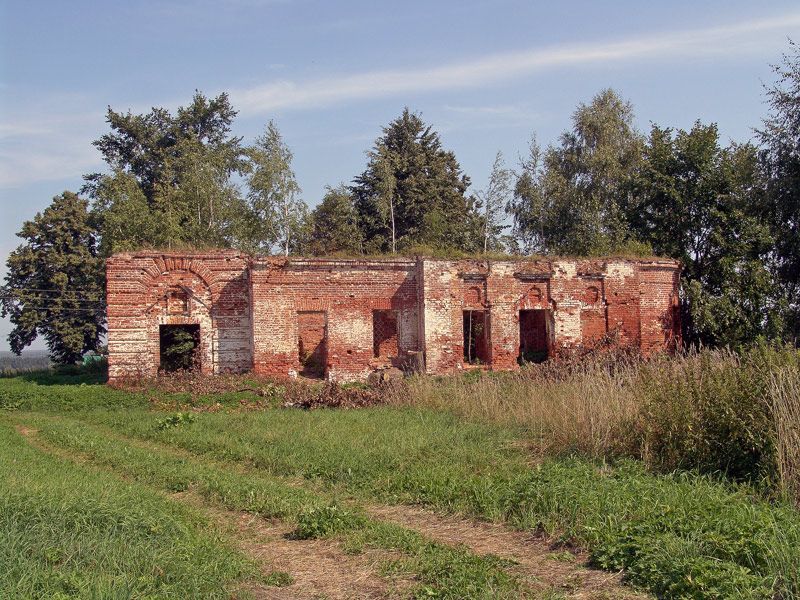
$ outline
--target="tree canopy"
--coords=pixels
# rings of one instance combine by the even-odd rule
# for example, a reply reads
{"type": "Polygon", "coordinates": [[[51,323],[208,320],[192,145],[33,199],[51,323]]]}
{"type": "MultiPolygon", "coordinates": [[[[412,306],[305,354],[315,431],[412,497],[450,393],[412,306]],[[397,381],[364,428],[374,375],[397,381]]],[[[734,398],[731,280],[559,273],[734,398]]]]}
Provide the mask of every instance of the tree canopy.
{"type": "Polygon", "coordinates": [[[686,340],[714,344],[739,345],[753,339],[772,325],[774,318],[769,309],[773,282],[766,264],[773,242],[769,229],[760,217],[761,205],[759,170],[755,147],[749,144],[720,147],[717,125],[696,122],[690,131],[676,131],[654,125],[645,147],[633,203],[629,207],[628,218],[632,234],[659,254],[680,260],[683,265],[684,332],[686,340]]]}
{"type": "Polygon", "coordinates": [[[328,188],[322,202],[311,212],[310,237],[308,244],[309,251],[316,256],[322,256],[340,252],[350,254],[357,254],[361,252],[363,243],[358,225],[358,218],[350,191],[347,187],[341,185],[335,188],[328,188]]]}
{"type": "Polygon", "coordinates": [[[614,91],[606,89],[597,94],[589,104],[580,104],[572,116],[573,127],[561,135],[558,143],[543,151],[533,139],[529,156],[524,164],[508,209],[514,219],[514,229],[528,250],[546,253],[597,255],[613,252],[624,246],[630,236],[625,211],[630,198],[636,173],[642,158],[643,138],[633,127],[633,107],[614,91]]]}
{"type": "Polygon", "coordinates": [[[17,235],[25,241],[8,256],[5,284],[0,290],[0,312],[12,322],[13,328],[8,337],[12,351],[18,354],[40,335],[45,339],[53,361],[57,363],[73,363],[87,351],[96,350],[104,333],[104,280],[103,259],[98,255],[96,231],[90,223],[87,202],[69,191],[55,197],[49,206],[30,221],[26,221],[17,235]]]}
{"type": "Polygon", "coordinates": [[[117,113],[109,107],[106,119],[112,130],[94,142],[112,171],[108,174],[89,174],[84,189],[93,199],[92,211],[102,238],[101,249],[106,254],[144,246],[159,247],[209,246],[228,247],[235,245],[241,236],[242,220],[246,206],[231,176],[243,171],[245,164],[241,138],[231,135],[231,125],[236,114],[225,93],[209,100],[197,91],[191,104],[178,109],[175,115],[162,108],[153,108],[148,114],[117,113]]]}
{"type": "Polygon", "coordinates": [[[465,195],[471,181],[463,174],[454,153],[443,148],[438,134],[415,113],[406,108],[400,116],[385,127],[368,155],[368,163],[365,171],[354,179],[352,187],[359,224],[366,252],[393,252],[419,244],[440,248],[450,248],[471,251],[481,248],[480,220],[474,206],[474,199],[465,195]]]}
{"type": "Polygon", "coordinates": [[[248,161],[247,167],[248,203],[241,246],[253,252],[270,252],[276,244],[282,254],[287,255],[299,245],[307,216],[307,205],[298,197],[301,191],[292,168],[293,155],[283,139],[274,122],[270,121],[262,135],[257,138],[254,145],[246,149],[248,161]]]}
{"type": "Polygon", "coordinates": [[[771,265],[776,277],[782,313],[787,325],[787,335],[794,340],[800,339],[800,49],[795,42],[791,42],[789,52],[784,55],[782,63],[773,67],[778,81],[766,90],[769,114],[756,136],[762,145],[760,160],[766,185],[766,216],[774,238],[774,253],[771,265]]]}

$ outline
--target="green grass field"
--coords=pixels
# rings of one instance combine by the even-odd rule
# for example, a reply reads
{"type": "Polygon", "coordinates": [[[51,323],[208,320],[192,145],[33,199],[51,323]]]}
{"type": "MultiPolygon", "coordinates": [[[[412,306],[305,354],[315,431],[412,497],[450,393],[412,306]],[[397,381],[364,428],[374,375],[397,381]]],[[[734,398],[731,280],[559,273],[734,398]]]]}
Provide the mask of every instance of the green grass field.
{"type": "Polygon", "coordinates": [[[534,459],[522,429],[473,422],[442,410],[386,406],[356,410],[240,409],[236,398],[215,412],[158,411],[152,406],[169,404],[169,394],[120,392],[95,383],[90,376],[25,375],[0,380],[0,561],[0,598],[326,597],[390,597],[481,598],[595,598],[644,597],[646,592],[665,598],[800,598],[800,514],[790,506],[763,501],[749,491],[690,474],[652,475],[634,460],[607,464],[576,458],[534,459]],[[295,565],[332,555],[342,569],[322,592],[306,582],[310,574],[295,565]],[[400,519],[385,519],[375,507],[422,507],[431,527],[418,528],[400,519]],[[486,530],[507,541],[536,536],[528,550],[487,552],[480,539],[486,530]],[[246,517],[285,533],[267,542],[249,538],[230,522],[246,517]],[[347,568],[364,569],[370,586],[362,595],[347,577],[347,568]],[[598,588],[602,574],[587,567],[624,572],[627,590],[615,581],[598,588]],[[296,552],[297,562],[280,562],[286,552],[296,552]],[[564,560],[565,549],[578,552],[574,559],[564,560]],[[529,566],[533,557],[541,557],[541,567],[529,566]]]}

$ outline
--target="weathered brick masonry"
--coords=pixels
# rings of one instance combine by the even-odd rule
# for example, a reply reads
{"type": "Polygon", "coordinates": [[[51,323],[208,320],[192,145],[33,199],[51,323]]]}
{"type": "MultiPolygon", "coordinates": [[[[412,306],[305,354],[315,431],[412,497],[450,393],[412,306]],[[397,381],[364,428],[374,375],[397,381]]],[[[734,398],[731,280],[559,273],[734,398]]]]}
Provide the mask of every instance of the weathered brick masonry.
{"type": "Polygon", "coordinates": [[[671,347],[678,334],[677,314],[679,266],[674,260],[574,259],[496,261],[412,259],[357,260],[251,257],[230,250],[204,253],[167,253],[145,252],[117,254],[107,261],[109,380],[157,375],[161,362],[161,337],[165,328],[179,326],[197,336],[196,365],[202,373],[247,372],[279,376],[312,375],[339,381],[362,379],[376,369],[423,364],[427,373],[449,373],[475,364],[502,370],[517,368],[521,359],[540,360],[560,347],[591,343],[611,331],[617,331],[622,343],[638,345],[645,354],[671,347]]]}

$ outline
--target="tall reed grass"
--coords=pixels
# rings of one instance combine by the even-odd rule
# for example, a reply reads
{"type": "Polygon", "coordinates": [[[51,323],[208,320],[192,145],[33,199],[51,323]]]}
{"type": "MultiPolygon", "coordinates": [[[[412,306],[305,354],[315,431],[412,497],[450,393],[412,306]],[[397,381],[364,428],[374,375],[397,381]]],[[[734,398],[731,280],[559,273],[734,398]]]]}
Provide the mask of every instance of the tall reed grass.
{"type": "Polygon", "coordinates": [[[749,483],[770,494],[786,494],[800,505],[800,353],[792,348],[761,346],[742,353],[725,350],[700,349],[673,356],[661,356],[645,361],[627,352],[586,355],[575,361],[557,361],[525,367],[516,373],[469,372],[460,377],[413,377],[393,397],[393,401],[450,410],[471,419],[491,421],[522,428],[527,432],[533,450],[542,455],[576,454],[607,459],[631,457],[644,461],[653,471],[693,470],[725,476],[735,481],[749,483]]]}
{"type": "Polygon", "coordinates": [[[800,372],[795,368],[785,367],[770,373],[770,392],[771,406],[776,425],[777,465],[780,480],[784,490],[800,504],[800,372]]]}

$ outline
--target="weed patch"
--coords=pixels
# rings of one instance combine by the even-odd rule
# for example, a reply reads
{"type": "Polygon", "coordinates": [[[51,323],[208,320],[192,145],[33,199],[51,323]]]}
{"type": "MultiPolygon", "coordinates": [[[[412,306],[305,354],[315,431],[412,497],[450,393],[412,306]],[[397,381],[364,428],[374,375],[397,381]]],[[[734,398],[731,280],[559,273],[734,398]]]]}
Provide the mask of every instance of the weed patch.
{"type": "Polygon", "coordinates": [[[297,526],[292,535],[297,539],[312,539],[331,536],[339,533],[364,527],[367,521],[363,515],[335,504],[331,504],[323,507],[312,507],[299,513],[297,517],[297,526]]]}

